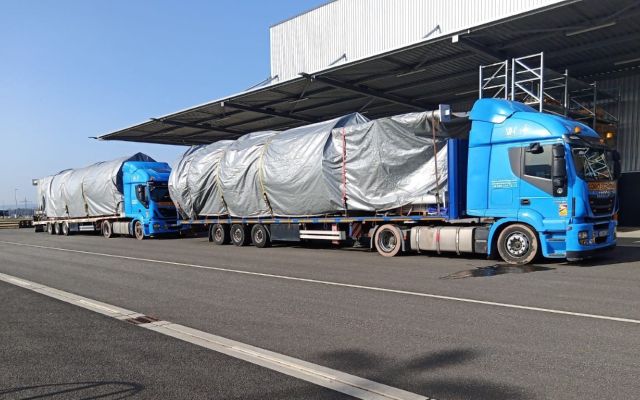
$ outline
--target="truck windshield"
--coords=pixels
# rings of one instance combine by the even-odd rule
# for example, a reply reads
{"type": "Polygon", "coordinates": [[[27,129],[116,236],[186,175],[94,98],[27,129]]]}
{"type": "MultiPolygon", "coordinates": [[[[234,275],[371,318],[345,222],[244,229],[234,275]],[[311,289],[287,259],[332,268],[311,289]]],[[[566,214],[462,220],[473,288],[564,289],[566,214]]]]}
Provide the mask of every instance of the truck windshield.
{"type": "Polygon", "coordinates": [[[583,139],[579,142],[574,142],[570,143],[571,152],[578,176],[587,181],[614,180],[614,163],[612,151],[605,147],[592,144],[583,139]]]}
{"type": "Polygon", "coordinates": [[[169,194],[168,187],[165,185],[149,185],[150,196],[153,202],[166,202],[171,201],[169,194]]]}

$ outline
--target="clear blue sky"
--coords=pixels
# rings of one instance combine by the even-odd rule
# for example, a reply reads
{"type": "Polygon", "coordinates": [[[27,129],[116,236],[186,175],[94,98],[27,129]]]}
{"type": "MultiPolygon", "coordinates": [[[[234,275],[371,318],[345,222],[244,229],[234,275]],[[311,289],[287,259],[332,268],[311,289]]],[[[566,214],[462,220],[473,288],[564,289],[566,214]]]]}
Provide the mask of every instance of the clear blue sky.
{"type": "Polygon", "coordinates": [[[99,142],[87,137],[96,136],[158,116],[244,90],[269,76],[269,26],[323,3],[323,0],[182,1],[120,0],[98,1],[72,0],[41,1],[31,0],[0,0],[0,207],[14,204],[14,188],[18,188],[18,198],[32,201],[36,195],[30,179],[55,173],[62,169],[77,167],[141,151],[161,161],[173,162],[185,147],[119,142],[99,142]]]}

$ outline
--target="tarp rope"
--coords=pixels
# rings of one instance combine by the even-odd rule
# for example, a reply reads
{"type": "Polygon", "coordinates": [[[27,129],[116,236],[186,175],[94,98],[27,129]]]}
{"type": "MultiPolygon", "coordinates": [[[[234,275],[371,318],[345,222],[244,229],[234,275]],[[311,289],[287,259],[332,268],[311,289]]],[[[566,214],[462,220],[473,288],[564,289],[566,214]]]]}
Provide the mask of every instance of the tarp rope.
{"type": "Polygon", "coordinates": [[[347,212],[347,189],[346,184],[347,186],[346,163],[347,152],[346,145],[346,130],[344,127],[341,129],[342,149],[342,169],[341,173],[342,177],[342,197],[343,205],[345,212],[345,216],[347,212]]]}
{"type": "Polygon", "coordinates": [[[436,118],[435,116],[431,118],[432,134],[434,150],[434,168],[435,172],[436,190],[436,200],[437,212],[439,216],[441,211],[440,208],[440,190],[439,185],[440,181],[439,176],[437,155],[438,151],[436,139],[436,118]]]}
{"type": "Polygon", "coordinates": [[[221,201],[225,212],[226,210],[227,214],[229,214],[229,210],[228,208],[225,200],[223,191],[220,178],[220,174],[222,167],[222,159],[223,161],[225,154],[226,156],[226,148],[222,153],[219,160],[219,163],[216,176],[216,180],[218,185],[221,201]]]}
{"type": "Polygon", "coordinates": [[[265,153],[273,138],[273,136],[266,141],[262,147],[259,159],[258,166],[258,174],[260,187],[265,203],[269,209],[269,211],[272,217],[274,216],[273,210],[269,201],[264,182],[264,161],[263,163],[265,153]]]}

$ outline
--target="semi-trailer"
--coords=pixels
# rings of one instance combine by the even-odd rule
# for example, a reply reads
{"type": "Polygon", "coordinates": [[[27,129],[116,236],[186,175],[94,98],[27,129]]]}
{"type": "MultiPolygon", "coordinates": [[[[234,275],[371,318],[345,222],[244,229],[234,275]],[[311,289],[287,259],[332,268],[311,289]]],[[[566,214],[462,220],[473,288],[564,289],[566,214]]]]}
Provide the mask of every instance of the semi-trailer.
{"type": "Polygon", "coordinates": [[[540,256],[572,260],[584,259],[616,245],[617,180],[620,172],[619,153],[606,147],[596,132],[584,124],[556,115],[538,112],[523,103],[496,99],[477,100],[468,116],[471,128],[463,134],[447,128],[447,107],[437,111],[408,114],[371,121],[357,114],[282,132],[257,132],[233,141],[224,141],[189,149],[176,165],[169,178],[169,190],[180,215],[180,224],[208,226],[210,242],[220,245],[231,243],[241,247],[250,243],[265,248],[275,241],[327,240],[338,243],[366,241],[383,256],[395,256],[409,251],[440,253],[477,253],[500,258],[510,264],[527,264],[540,256]]]}
{"type": "Polygon", "coordinates": [[[167,183],[171,169],[167,163],[157,162],[145,154],[139,153],[132,156],[94,164],[84,168],[64,170],[54,175],[34,180],[33,184],[37,187],[38,206],[34,218],[35,231],[45,231],[51,234],[69,235],[75,232],[90,231],[97,231],[107,238],[117,235],[129,235],[141,240],[148,237],[179,233],[176,209],[169,196],[167,183]]]}

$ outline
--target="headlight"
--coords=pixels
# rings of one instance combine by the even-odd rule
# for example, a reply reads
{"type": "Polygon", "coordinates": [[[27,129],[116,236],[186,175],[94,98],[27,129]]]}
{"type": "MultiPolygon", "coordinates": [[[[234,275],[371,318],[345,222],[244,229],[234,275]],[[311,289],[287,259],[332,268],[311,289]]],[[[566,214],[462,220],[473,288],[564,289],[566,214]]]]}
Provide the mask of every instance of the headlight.
{"type": "Polygon", "coordinates": [[[588,245],[590,241],[589,240],[589,232],[587,231],[579,231],[578,234],[579,244],[582,245],[588,245]]]}

